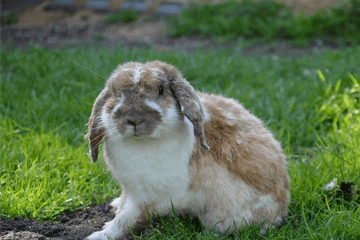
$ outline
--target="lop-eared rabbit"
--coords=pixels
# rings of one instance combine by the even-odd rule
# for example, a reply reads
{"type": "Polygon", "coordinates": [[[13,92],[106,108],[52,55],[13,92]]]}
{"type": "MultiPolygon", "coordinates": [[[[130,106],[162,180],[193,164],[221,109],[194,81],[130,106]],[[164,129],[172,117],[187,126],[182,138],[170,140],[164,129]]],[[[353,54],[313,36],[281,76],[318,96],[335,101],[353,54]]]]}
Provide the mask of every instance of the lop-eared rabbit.
{"type": "Polygon", "coordinates": [[[263,126],[262,122],[248,111],[237,101],[221,96],[197,92],[174,66],[160,61],[154,61],[146,63],[130,62],[118,66],[108,79],[104,88],[95,101],[88,124],[89,130],[87,137],[90,142],[90,156],[93,161],[97,161],[99,145],[103,139],[104,158],[109,170],[118,181],[122,190],[121,196],[112,202],[116,215],[112,221],[106,223],[104,229],[90,235],[87,239],[120,239],[128,234],[128,227],[132,228],[137,224],[147,221],[148,214],[169,215],[173,208],[177,214],[189,214],[199,218],[205,228],[213,229],[218,233],[237,230],[242,226],[254,224],[260,227],[260,232],[265,232],[268,227],[279,225],[287,214],[290,198],[286,159],[280,144],[274,138],[273,134],[263,126]]]}

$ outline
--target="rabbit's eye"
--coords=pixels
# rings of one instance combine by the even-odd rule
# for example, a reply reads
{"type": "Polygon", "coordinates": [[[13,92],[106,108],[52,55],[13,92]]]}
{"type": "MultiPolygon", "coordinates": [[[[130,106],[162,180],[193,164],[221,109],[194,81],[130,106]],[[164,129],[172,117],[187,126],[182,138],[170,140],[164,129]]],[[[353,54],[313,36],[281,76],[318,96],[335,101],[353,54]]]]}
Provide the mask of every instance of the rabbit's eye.
{"type": "Polygon", "coordinates": [[[160,86],[158,90],[159,96],[163,95],[164,91],[164,87],[162,86],[160,86]]]}

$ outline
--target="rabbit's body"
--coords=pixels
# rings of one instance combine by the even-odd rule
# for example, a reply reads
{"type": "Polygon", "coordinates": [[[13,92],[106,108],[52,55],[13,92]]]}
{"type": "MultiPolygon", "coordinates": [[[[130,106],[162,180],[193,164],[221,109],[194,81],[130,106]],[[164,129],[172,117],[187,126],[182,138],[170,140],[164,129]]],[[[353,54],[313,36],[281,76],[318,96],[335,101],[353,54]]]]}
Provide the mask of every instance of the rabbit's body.
{"type": "Polygon", "coordinates": [[[286,170],[285,156],[280,145],[269,131],[263,127],[262,122],[245,109],[237,101],[220,96],[198,93],[199,98],[202,105],[209,115],[209,119],[205,123],[205,135],[211,148],[208,152],[201,149],[199,152],[195,151],[201,148],[195,148],[193,160],[190,165],[195,173],[192,177],[191,187],[207,195],[204,214],[199,216],[201,220],[209,225],[213,225],[218,232],[222,232],[229,228],[234,228],[234,221],[237,226],[255,223],[256,225],[264,223],[264,230],[268,224],[278,225],[287,213],[287,207],[290,201],[289,182],[286,170]]]}
{"type": "Polygon", "coordinates": [[[93,234],[87,239],[117,239],[123,237],[128,231],[127,227],[132,227],[137,223],[146,221],[147,213],[164,215],[170,214],[173,208],[178,214],[188,213],[199,218],[206,227],[213,228],[218,232],[237,229],[250,224],[261,225],[264,232],[268,225],[279,225],[286,213],[290,201],[288,176],[286,170],[286,160],[280,145],[263,125],[261,121],[246,110],[235,100],[216,95],[195,92],[178,71],[170,65],[157,61],[145,64],[129,63],[119,66],[108,80],[106,87],[96,100],[89,123],[89,135],[92,159],[97,160],[97,147],[104,136],[104,157],[109,169],[122,187],[121,197],[114,200],[111,205],[117,209],[116,217],[105,226],[104,230],[93,234]]]}

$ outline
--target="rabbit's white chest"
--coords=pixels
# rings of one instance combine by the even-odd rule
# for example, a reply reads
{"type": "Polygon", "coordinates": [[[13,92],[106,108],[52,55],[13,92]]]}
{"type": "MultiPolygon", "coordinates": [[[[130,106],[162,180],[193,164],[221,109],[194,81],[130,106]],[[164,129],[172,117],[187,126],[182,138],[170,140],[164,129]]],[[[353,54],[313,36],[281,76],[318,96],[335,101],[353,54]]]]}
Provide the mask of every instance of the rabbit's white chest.
{"type": "Polygon", "coordinates": [[[190,179],[188,167],[188,163],[192,152],[195,140],[192,124],[186,119],[185,129],[163,140],[144,139],[140,141],[135,139],[120,139],[122,140],[110,139],[105,146],[105,158],[110,171],[120,183],[122,188],[130,195],[139,201],[154,202],[169,201],[183,198],[188,190],[190,179]]]}

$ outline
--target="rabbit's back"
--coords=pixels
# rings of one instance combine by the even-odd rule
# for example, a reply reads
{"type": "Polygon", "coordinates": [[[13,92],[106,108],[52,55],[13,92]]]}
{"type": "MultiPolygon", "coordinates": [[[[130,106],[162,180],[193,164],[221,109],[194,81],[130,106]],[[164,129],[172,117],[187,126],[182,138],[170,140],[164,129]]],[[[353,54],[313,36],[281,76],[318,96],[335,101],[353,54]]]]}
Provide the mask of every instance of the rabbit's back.
{"type": "Polygon", "coordinates": [[[205,192],[209,195],[206,206],[214,211],[207,211],[210,220],[222,222],[224,228],[232,226],[231,219],[243,219],[247,222],[261,223],[263,221],[275,222],[280,223],[283,216],[287,215],[287,210],[290,200],[288,176],[286,170],[286,159],[280,144],[274,137],[271,132],[264,127],[261,121],[244,108],[241,104],[234,100],[217,95],[198,93],[199,98],[207,116],[205,124],[205,134],[210,147],[210,151],[204,151],[197,147],[200,151],[195,152],[190,162],[194,174],[192,188],[205,192]],[[212,219],[217,215],[221,215],[220,219],[212,219]],[[233,216],[227,218],[225,215],[233,216]]]}

